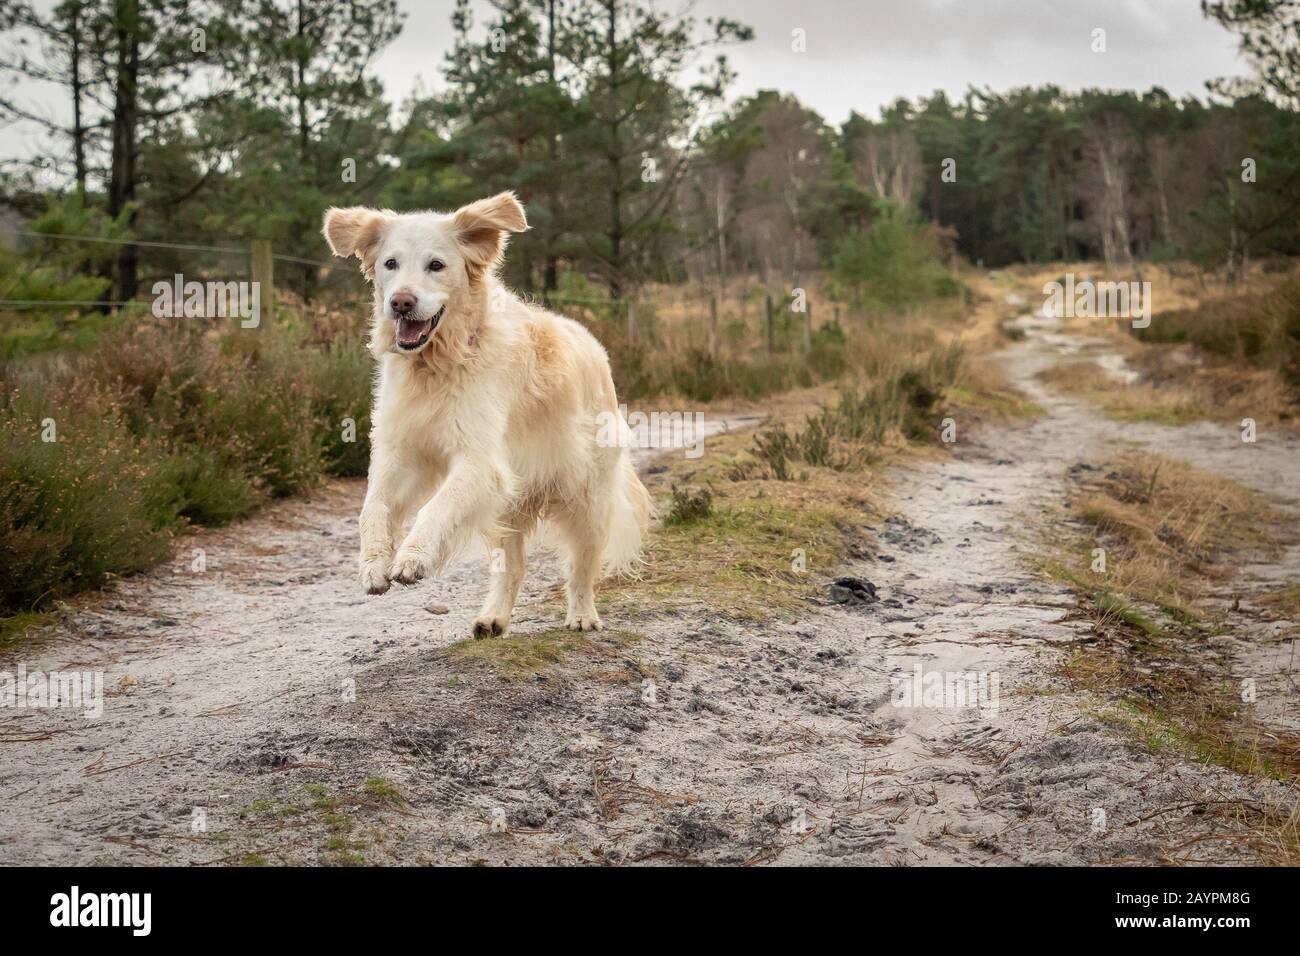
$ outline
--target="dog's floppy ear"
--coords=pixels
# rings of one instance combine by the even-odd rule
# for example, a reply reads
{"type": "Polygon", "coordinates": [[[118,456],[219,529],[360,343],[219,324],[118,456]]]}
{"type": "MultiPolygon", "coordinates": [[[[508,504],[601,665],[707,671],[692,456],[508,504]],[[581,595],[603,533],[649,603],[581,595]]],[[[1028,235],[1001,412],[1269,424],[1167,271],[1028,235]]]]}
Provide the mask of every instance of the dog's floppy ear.
{"type": "Polygon", "coordinates": [[[469,204],[456,211],[452,217],[457,240],[465,256],[471,279],[477,279],[500,259],[506,244],[506,233],[523,232],[529,228],[523,208],[513,192],[508,191],[469,204]]]}
{"type": "Polygon", "coordinates": [[[345,258],[355,255],[362,259],[363,267],[368,266],[391,215],[386,211],[379,211],[366,207],[332,208],[326,212],[322,231],[334,255],[345,258]]]}

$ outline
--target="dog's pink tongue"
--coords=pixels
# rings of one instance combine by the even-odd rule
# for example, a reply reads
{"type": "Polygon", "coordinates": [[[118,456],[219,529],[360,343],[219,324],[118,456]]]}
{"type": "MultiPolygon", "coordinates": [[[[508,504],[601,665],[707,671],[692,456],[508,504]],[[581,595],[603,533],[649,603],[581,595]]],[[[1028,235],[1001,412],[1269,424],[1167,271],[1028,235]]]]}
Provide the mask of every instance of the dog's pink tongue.
{"type": "Polygon", "coordinates": [[[419,341],[427,328],[429,322],[403,318],[398,321],[398,340],[405,344],[412,344],[419,341]]]}

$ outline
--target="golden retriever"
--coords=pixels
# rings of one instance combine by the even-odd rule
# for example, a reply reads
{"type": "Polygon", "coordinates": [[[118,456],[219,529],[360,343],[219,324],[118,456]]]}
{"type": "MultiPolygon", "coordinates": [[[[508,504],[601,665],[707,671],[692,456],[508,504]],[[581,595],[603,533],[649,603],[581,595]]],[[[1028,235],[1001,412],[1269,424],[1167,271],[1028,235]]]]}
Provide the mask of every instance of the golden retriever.
{"type": "Polygon", "coordinates": [[[378,362],[370,438],[372,447],[367,491],[360,517],[360,581],[369,594],[382,594],[393,581],[409,585],[440,570],[475,533],[486,540],[492,579],[472,632],[478,638],[506,633],[524,574],[527,539],[541,520],[557,532],[567,556],[567,628],[596,631],[602,627],[594,599],[599,574],[624,569],[637,560],[652,503],[629,458],[626,440],[608,441],[610,416],[625,435],[606,352],[582,325],[525,302],[504,287],[495,274],[509,235],[528,229],[523,207],[509,191],[468,205],[450,214],[423,212],[404,214],[361,207],[328,209],[322,230],[335,256],[357,256],[375,292],[369,346],[378,362]]]}

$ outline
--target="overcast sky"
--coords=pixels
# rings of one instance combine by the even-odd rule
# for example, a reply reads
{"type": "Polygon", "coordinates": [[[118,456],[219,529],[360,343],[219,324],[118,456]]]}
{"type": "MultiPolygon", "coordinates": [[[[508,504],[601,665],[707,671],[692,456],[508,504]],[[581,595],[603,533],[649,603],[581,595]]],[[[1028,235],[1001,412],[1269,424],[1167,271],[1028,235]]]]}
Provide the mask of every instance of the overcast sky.
{"type": "MultiPolygon", "coordinates": [[[[696,17],[727,16],[754,27],[755,39],[727,51],[738,78],[732,96],[768,89],[788,90],[831,122],[840,124],[853,109],[871,116],[897,96],[914,97],[940,89],[959,97],[969,85],[1003,90],[1015,86],[1053,83],[1071,90],[1089,87],[1144,90],[1157,84],[1176,97],[1189,93],[1204,96],[1207,79],[1247,73],[1231,34],[1201,16],[1198,0],[695,0],[692,12],[696,17]],[[790,39],[795,28],[805,31],[807,52],[793,53],[790,39]],[[1093,30],[1105,29],[1106,53],[1093,53],[1093,30]]],[[[399,103],[418,88],[438,89],[443,61],[452,39],[450,0],[398,0],[408,17],[402,35],[381,57],[375,68],[390,98],[399,103]]],[[[0,156],[30,155],[49,143],[31,127],[0,128],[0,156]]],[[[27,85],[14,90],[7,79],[4,85],[15,98],[49,115],[61,117],[66,111],[55,90],[27,85]]],[[[686,0],[658,0],[665,9],[676,11],[687,5],[686,0]]],[[[478,27],[482,28],[488,6],[479,2],[478,27]]],[[[51,7],[55,0],[40,0],[38,6],[51,7]]]]}

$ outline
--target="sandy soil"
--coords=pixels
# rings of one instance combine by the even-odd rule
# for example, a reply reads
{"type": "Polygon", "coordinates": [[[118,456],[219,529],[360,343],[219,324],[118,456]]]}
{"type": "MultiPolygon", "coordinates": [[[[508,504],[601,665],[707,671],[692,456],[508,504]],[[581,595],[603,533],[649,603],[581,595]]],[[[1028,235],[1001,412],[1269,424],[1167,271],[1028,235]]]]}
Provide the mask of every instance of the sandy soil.
{"type": "MultiPolygon", "coordinates": [[[[1025,552],[1045,511],[1062,500],[1071,466],[1099,462],[1119,445],[1136,445],[1192,461],[1300,505],[1300,442],[1275,432],[1243,446],[1234,423],[1177,428],[1114,424],[1079,402],[1047,391],[1033,376],[1061,353],[1100,348],[1030,315],[1024,339],[997,356],[1011,379],[1046,410],[1032,422],[960,435],[952,451],[893,473],[896,516],[864,532],[864,558],[843,570],[873,582],[881,600],[865,607],[812,607],[798,623],[738,625],[668,607],[654,619],[605,622],[644,636],[590,635],[588,647],[536,679],[508,680],[447,652],[466,636],[486,579],[482,556],[464,560],[438,581],[368,599],[354,581],[359,483],[281,505],[234,527],[185,539],[173,566],[127,581],[0,665],[103,671],[108,694],[102,719],[90,721],[69,710],[0,711],[0,863],[672,863],[1026,864],[1235,858],[1211,841],[1181,847],[1216,824],[1195,805],[1218,799],[1288,800],[1283,787],[1173,758],[1139,754],[1051,676],[1054,656],[1087,626],[1071,618],[1072,596],[1028,571],[1025,552]],[[921,670],[996,675],[999,696],[982,707],[896,706],[893,687],[921,670]],[[191,569],[200,548],[207,569],[191,569]]],[[[1294,715],[1298,699],[1285,654],[1263,633],[1234,634],[1264,697],[1294,715]]],[[[562,621],[554,564],[541,555],[533,561],[514,628],[539,632],[562,621]]],[[[1296,580],[1300,556],[1291,551],[1285,565],[1247,569],[1264,580],[1296,580]]]]}

